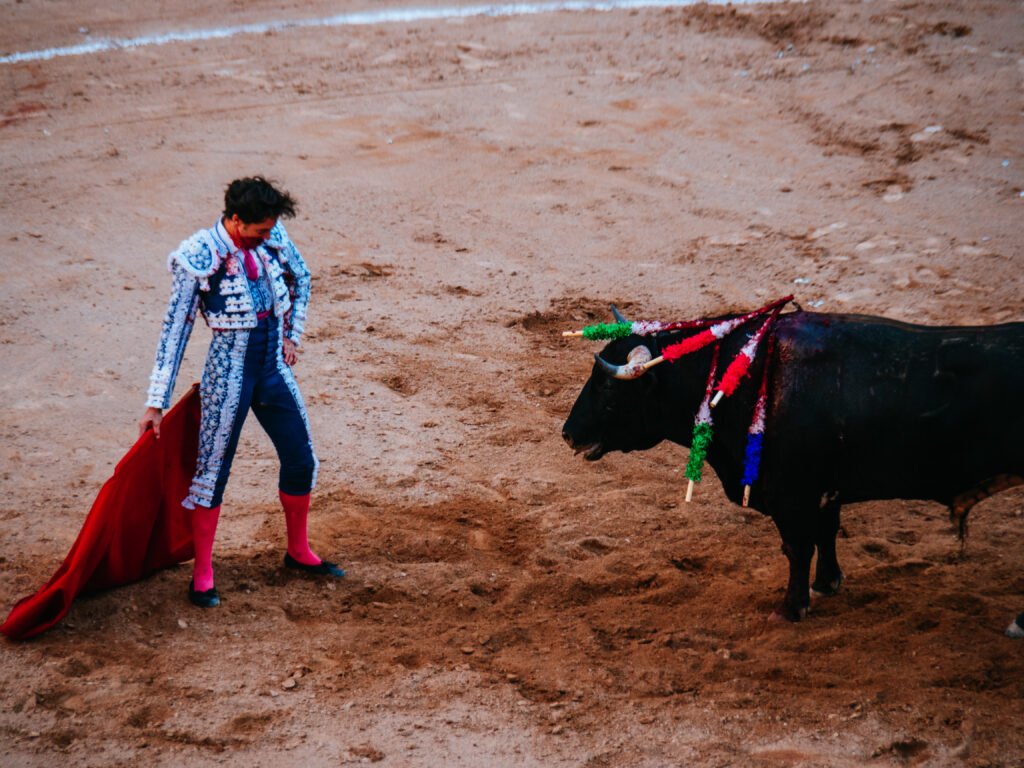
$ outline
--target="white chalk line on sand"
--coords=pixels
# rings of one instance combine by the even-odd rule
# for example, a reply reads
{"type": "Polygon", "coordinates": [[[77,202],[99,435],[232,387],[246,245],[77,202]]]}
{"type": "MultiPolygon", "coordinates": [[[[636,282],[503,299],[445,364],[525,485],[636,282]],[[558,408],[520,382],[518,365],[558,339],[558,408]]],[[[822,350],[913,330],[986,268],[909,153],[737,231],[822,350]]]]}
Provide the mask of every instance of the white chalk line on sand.
{"type": "Polygon", "coordinates": [[[626,9],[681,7],[704,2],[711,5],[740,4],[759,4],[770,0],[562,0],[557,2],[515,3],[473,6],[425,8],[400,8],[346,13],[317,19],[279,21],[206,29],[170,32],[162,34],[120,39],[102,38],[71,46],[10,54],[0,57],[0,64],[9,64],[116,50],[124,50],[170,43],[230,38],[236,36],[317,27],[356,26],[400,22],[411,22],[485,16],[511,16],[547,13],[561,11],[606,11],[626,9]]]}

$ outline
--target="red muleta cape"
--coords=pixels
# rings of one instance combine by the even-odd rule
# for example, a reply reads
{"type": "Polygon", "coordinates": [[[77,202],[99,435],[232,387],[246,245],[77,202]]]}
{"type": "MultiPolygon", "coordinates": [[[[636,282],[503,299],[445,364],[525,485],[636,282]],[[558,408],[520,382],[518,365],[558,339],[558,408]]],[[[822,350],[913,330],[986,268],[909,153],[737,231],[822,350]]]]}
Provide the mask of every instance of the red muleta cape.
{"type": "Polygon", "coordinates": [[[118,464],[111,478],[103,485],[66,559],[50,580],[35,594],[18,601],[0,631],[11,639],[25,639],[49,629],[65,616],[76,594],[133,583],[161,569],[192,559],[194,555],[190,516],[180,503],[187,495],[196,466],[200,412],[198,385],[194,386],[162,419],[160,440],[155,438],[152,430],[146,431],[118,464]]]}

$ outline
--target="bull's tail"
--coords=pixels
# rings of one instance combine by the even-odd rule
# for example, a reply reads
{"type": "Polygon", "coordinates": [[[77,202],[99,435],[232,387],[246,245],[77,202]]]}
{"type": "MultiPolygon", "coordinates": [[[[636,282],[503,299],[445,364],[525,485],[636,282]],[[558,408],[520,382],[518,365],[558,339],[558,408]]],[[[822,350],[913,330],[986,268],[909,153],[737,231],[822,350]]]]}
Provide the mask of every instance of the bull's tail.
{"type": "Polygon", "coordinates": [[[950,507],[950,519],[957,528],[957,537],[961,543],[961,553],[966,546],[967,526],[967,516],[974,506],[984,500],[1007,489],[1024,484],[1024,477],[1011,474],[1001,474],[982,482],[973,488],[958,495],[953,501],[950,507]]]}

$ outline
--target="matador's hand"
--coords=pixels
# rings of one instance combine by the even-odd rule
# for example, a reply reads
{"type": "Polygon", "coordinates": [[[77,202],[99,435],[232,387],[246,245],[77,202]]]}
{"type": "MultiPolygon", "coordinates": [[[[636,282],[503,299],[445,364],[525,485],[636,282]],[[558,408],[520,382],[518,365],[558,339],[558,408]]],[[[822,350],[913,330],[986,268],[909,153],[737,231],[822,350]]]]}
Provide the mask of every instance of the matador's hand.
{"type": "Polygon", "coordinates": [[[296,344],[289,338],[285,338],[283,341],[283,357],[284,361],[288,366],[292,366],[296,363],[298,358],[296,344]]]}
{"type": "Polygon", "coordinates": [[[162,418],[162,409],[153,407],[149,407],[138,423],[139,427],[139,435],[140,439],[148,429],[152,428],[156,438],[159,439],[160,435],[160,426],[162,418]]]}

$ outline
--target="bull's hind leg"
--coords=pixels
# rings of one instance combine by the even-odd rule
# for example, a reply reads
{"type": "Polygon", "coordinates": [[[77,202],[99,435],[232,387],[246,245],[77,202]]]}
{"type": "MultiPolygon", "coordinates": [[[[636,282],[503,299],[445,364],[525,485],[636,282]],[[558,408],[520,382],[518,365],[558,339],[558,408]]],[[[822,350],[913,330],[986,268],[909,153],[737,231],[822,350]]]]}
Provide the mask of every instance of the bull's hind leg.
{"type": "Polygon", "coordinates": [[[840,504],[829,499],[822,507],[816,519],[817,525],[815,536],[815,544],[817,551],[817,557],[814,582],[810,586],[811,593],[817,596],[832,596],[836,594],[841,585],[844,576],[838,564],[836,550],[836,538],[840,523],[840,504]]]}

